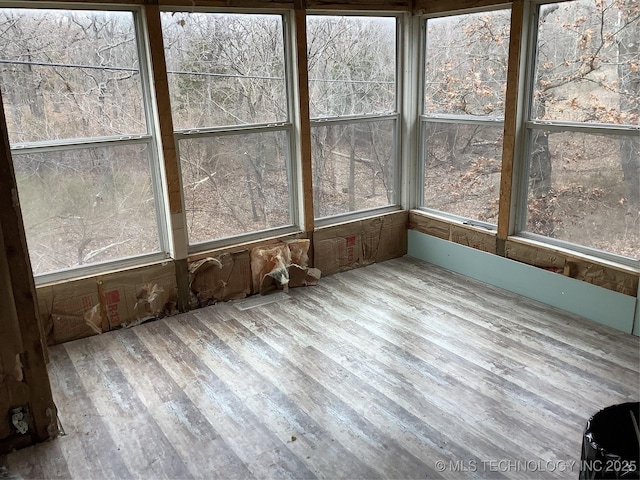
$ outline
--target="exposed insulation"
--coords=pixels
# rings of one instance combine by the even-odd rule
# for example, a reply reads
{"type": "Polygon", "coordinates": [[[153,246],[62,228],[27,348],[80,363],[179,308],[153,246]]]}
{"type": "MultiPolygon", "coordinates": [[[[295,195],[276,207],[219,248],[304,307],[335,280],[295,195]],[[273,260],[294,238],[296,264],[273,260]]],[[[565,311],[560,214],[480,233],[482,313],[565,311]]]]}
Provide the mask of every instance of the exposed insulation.
{"type": "Polygon", "coordinates": [[[274,246],[258,247],[253,248],[251,252],[251,264],[253,292],[263,294],[274,289],[278,286],[284,287],[288,286],[289,278],[288,268],[291,263],[291,253],[289,247],[285,243],[274,246]]]}
{"type": "Polygon", "coordinates": [[[279,244],[253,248],[251,254],[251,261],[254,292],[264,294],[279,288],[286,290],[290,287],[298,287],[316,285],[322,274],[319,269],[308,267],[308,253],[310,246],[310,239],[292,239],[279,244]]]}
{"type": "Polygon", "coordinates": [[[496,237],[495,232],[485,231],[469,227],[458,225],[451,225],[451,229],[450,238],[453,242],[483,251],[495,254],[496,252],[496,237]]]}
{"type": "Polygon", "coordinates": [[[408,214],[403,211],[320,229],[314,233],[314,266],[318,268],[326,275],[406,255],[407,247],[407,236],[408,214]]]}
{"type": "Polygon", "coordinates": [[[565,257],[554,251],[538,249],[533,246],[507,240],[505,248],[505,257],[552,271],[558,273],[568,274],[565,270],[565,265],[566,261],[565,257]]]}
{"type": "Polygon", "coordinates": [[[244,298],[251,293],[251,275],[250,258],[248,250],[236,253],[224,253],[214,257],[207,257],[194,262],[189,265],[189,284],[193,299],[192,306],[197,307],[213,302],[244,298]]]}
{"type": "Polygon", "coordinates": [[[76,280],[42,287],[37,290],[40,313],[48,343],[57,344],[105,332],[115,328],[135,324],[150,318],[165,316],[176,312],[176,280],[173,263],[169,263],[146,266],[93,278],[76,280]]]}
{"type": "Polygon", "coordinates": [[[409,228],[441,239],[450,240],[450,229],[452,223],[437,219],[412,211],[409,214],[409,228]]]}

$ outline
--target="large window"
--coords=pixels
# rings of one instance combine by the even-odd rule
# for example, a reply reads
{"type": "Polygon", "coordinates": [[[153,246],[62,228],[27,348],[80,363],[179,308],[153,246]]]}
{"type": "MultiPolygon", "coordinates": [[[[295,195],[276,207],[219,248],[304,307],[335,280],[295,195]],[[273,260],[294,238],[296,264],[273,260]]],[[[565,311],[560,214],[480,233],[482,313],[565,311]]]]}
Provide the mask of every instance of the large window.
{"type": "Polygon", "coordinates": [[[275,14],[232,14],[164,12],[162,22],[173,118],[179,152],[189,243],[200,244],[238,235],[289,226],[294,223],[291,148],[292,127],[288,89],[283,16],[275,14]]]}
{"type": "Polygon", "coordinates": [[[531,42],[535,45],[530,98],[529,119],[526,123],[528,135],[526,148],[529,171],[524,189],[528,191],[527,202],[520,215],[520,228],[527,232],[622,256],[640,258],[640,14],[637,1],[579,0],[540,6],[536,13],[537,37],[531,42]]]}
{"type": "Polygon", "coordinates": [[[134,12],[61,10],[0,9],[0,82],[32,267],[36,275],[166,250],[161,229],[159,174],[156,147],[151,135],[146,76],[141,67],[143,50],[137,36],[137,24],[134,12]]]}
{"type": "Polygon", "coordinates": [[[501,10],[428,19],[426,23],[426,34],[423,113],[421,117],[422,129],[421,151],[423,178],[421,206],[455,216],[477,220],[490,224],[497,224],[503,133],[504,101],[506,82],[510,18],[510,10],[501,10]]]}
{"type": "Polygon", "coordinates": [[[398,159],[397,56],[397,21],[395,17],[329,16],[310,15],[307,19],[310,112],[312,123],[312,148],[315,218],[323,218],[371,209],[397,205],[398,159]]]}

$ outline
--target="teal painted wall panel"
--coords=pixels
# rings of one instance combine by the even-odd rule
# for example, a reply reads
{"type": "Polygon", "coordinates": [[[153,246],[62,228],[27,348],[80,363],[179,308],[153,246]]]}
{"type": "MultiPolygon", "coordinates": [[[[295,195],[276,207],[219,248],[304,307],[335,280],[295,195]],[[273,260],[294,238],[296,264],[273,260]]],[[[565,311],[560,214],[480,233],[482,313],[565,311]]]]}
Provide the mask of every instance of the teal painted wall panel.
{"type": "Polygon", "coordinates": [[[628,333],[638,334],[638,321],[634,330],[634,316],[638,317],[637,306],[637,298],[615,292],[522,263],[457,244],[409,229],[408,242],[408,255],[524,296],[618,329],[628,333]]]}
{"type": "Polygon", "coordinates": [[[636,302],[635,318],[634,323],[634,327],[633,331],[634,335],[640,336],[640,283],[638,287],[638,292],[636,302]]]}

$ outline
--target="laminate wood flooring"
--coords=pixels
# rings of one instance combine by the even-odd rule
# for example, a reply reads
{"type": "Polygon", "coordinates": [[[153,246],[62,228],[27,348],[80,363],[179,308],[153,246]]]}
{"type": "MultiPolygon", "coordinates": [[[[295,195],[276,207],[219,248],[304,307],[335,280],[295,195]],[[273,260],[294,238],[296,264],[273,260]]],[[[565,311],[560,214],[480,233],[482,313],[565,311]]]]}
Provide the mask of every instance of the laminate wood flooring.
{"type": "Polygon", "coordinates": [[[323,278],[319,285],[216,305],[169,318],[50,348],[50,374],[64,437],[0,457],[0,464],[24,478],[75,478],[80,479],[297,478],[357,479],[382,478],[578,478],[582,434],[588,417],[605,406],[640,399],[640,339],[408,257],[402,258],[323,278]]]}

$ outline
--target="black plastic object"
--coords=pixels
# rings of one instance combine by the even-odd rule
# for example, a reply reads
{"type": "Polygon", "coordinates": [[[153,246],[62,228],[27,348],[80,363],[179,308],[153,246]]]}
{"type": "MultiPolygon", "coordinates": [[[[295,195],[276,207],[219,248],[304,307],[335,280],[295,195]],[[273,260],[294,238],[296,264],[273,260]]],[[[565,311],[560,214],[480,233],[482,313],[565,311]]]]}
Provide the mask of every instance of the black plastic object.
{"type": "Polygon", "coordinates": [[[580,469],[580,480],[603,479],[640,479],[640,431],[638,425],[640,421],[640,402],[631,402],[604,408],[589,419],[584,433],[582,445],[582,455],[580,469]]]}

